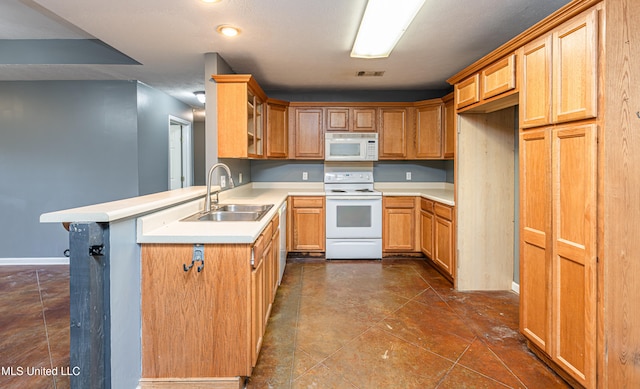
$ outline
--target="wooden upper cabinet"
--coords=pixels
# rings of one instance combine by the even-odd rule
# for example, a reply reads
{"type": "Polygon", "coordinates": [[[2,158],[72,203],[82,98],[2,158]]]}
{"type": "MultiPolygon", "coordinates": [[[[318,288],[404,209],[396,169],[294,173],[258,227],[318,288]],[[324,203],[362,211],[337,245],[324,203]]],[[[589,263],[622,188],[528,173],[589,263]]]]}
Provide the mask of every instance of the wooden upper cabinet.
{"type": "Polygon", "coordinates": [[[596,117],[597,113],[597,62],[598,40],[598,24],[597,9],[592,9],[576,17],[562,25],[553,32],[553,122],[557,123],[596,117]]]}
{"type": "Polygon", "coordinates": [[[443,143],[443,159],[453,159],[455,155],[455,134],[457,125],[456,116],[456,111],[454,105],[454,94],[451,93],[442,99],[444,103],[443,108],[444,112],[443,117],[444,118],[443,133],[444,140],[443,143]]]}
{"type": "Polygon", "coordinates": [[[313,108],[295,107],[290,110],[290,117],[291,133],[293,140],[293,156],[297,159],[324,159],[324,142],[323,119],[323,108],[313,108]]]}
{"type": "Polygon", "coordinates": [[[408,131],[407,127],[408,119],[408,108],[391,108],[385,107],[379,109],[379,159],[403,159],[407,157],[407,145],[408,131]]]}
{"type": "Polygon", "coordinates": [[[456,83],[454,88],[455,108],[458,110],[483,113],[491,112],[517,105],[518,99],[516,94],[517,88],[516,66],[518,62],[518,56],[517,52],[513,52],[500,59],[482,68],[476,73],[456,83]]]}
{"type": "Polygon", "coordinates": [[[551,35],[549,35],[538,39],[524,46],[521,50],[521,63],[519,68],[519,72],[521,81],[520,100],[520,127],[525,128],[549,124],[551,121],[551,108],[550,104],[551,96],[551,68],[552,42],[551,35]]]}
{"type": "Polygon", "coordinates": [[[336,107],[329,108],[325,108],[326,116],[325,114],[326,124],[325,131],[358,132],[376,132],[376,108],[336,107]]]}
{"type": "Polygon", "coordinates": [[[218,157],[225,158],[261,158],[264,154],[264,128],[265,124],[264,105],[266,95],[251,75],[212,75],[217,84],[218,135],[218,157]]]}
{"type": "Polygon", "coordinates": [[[527,44],[521,49],[522,59],[519,72],[521,79],[520,108],[520,127],[525,128],[597,117],[598,71],[598,14],[596,9],[591,9],[575,17],[554,30],[549,34],[527,44]]]}
{"type": "Polygon", "coordinates": [[[349,108],[326,108],[326,131],[350,131],[350,125],[349,108]]]}
{"type": "Polygon", "coordinates": [[[360,132],[377,132],[376,121],[376,114],[377,110],[374,108],[353,108],[353,131],[360,132]]]}
{"type": "Polygon", "coordinates": [[[267,115],[266,138],[266,158],[288,158],[288,125],[287,106],[285,102],[280,103],[273,101],[267,101],[267,115]]]}
{"type": "Polygon", "coordinates": [[[480,101],[480,78],[478,73],[468,78],[455,85],[456,108],[459,109],[478,102],[480,101]]]}
{"type": "Polygon", "coordinates": [[[416,118],[416,127],[415,140],[416,152],[415,157],[418,159],[437,159],[442,157],[442,116],[443,104],[438,102],[422,106],[417,106],[415,114],[416,118]]]}
{"type": "Polygon", "coordinates": [[[480,74],[482,90],[481,97],[482,99],[486,99],[516,88],[516,71],[515,67],[516,63],[516,54],[512,54],[483,69],[480,74]]]}

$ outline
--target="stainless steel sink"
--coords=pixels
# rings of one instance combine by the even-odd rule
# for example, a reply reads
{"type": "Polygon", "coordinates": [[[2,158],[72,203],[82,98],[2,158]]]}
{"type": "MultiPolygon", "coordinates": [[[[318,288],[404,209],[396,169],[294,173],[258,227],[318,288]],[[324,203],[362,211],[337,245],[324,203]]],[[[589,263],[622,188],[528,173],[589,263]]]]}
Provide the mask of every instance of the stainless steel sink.
{"type": "Polygon", "coordinates": [[[225,205],[219,205],[216,211],[233,212],[266,212],[272,208],[274,204],[262,205],[238,204],[227,204],[225,205]]]}
{"type": "Polygon", "coordinates": [[[216,222],[235,221],[259,221],[273,206],[273,204],[263,205],[230,204],[229,204],[214,206],[211,212],[200,212],[180,220],[183,221],[212,221],[216,222]]]}

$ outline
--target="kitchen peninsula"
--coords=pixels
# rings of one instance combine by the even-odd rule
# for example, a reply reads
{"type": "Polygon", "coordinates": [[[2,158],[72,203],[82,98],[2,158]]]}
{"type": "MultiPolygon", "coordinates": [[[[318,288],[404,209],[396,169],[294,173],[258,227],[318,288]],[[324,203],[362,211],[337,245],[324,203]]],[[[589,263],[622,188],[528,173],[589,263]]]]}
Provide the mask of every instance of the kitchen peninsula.
{"type": "MultiPolygon", "coordinates": [[[[203,209],[206,189],[200,186],[41,215],[41,222],[70,223],[71,277],[71,363],[90,373],[74,378],[94,382],[108,379],[113,387],[151,386],[162,382],[176,384],[175,377],[193,377],[215,385],[231,384],[241,386],[240,377],[249,375],[255,362],[277,284],[278,265],[274,258],[277,235],[287,231],[278,231],[278,208],[291,196],[324,196],[323,183],[259,183],[255,182],[219,193],[220,204],[274,204],[258,222],[185,222],[180,220],[203,209]],[[197,354],[210,349],[230,347],[238,358],[215,359],[215,350],[207,359],[197,354]],[[225,331],[233,331],[238,342],[233,344],[215,343],[215,339],[230,339],[229,334],[204,336],[207,331],[216,331],[222,325],[225,331]],[[167,362],[161,363],[152,357],[160,355],[163,343],[173,362],[181,360],[182,364],[167,362]],[[189,291],[182,294],[171,293],[171,287],[189,291]],[[222,293],[226,299],[215,300],[214,291],[222,293]],[[198,371],[198,365],[221,370],[198,371]],[[183,322],[169,323],[162,320],[168,318],[183,322]],[[214,285],[210,288],[199,288],[204,285],[214,285]]],[[[449,183],[377,183],[376,188],[386,196],[406,195],[431,199],[453,205],[453,191],[449,183]]]]}

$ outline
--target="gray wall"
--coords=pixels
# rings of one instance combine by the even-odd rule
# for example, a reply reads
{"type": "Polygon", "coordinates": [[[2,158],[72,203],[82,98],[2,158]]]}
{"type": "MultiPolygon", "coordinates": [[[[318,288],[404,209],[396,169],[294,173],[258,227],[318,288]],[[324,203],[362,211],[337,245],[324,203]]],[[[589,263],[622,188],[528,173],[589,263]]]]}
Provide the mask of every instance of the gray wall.
{"type": "MultiPolygon", "coordinates": [[[[412,174],[412,182],[453,182],[453,161],[386,161],[374,163],[374,180],[378,182],[407,182],[404,177],[409,170],[412,174]]],[[[308,182],[322,182],[324,173],[324,161],[266,160],[262,161],[254,160],[251,164],[251,177],[254,182],[282,181],[287,182],[302,182],[302,172],[308,172],[308,182]]]]}
{"type": "Polygon", "coordinates": [[[174,105],[167,101],[168,96],[138,85],[135,81],[18,81],[0,83],[0,216],[0,258],[61,257],[68,246],[68,234],[59,224],[39,224],[39,216],[43,213],[131,197],[167,188],[168,150],[168,113],[183,116],[184,108],[165,112],[174,105]],[[147,99],[138,118],[138,100],[141,96],[147,99]]]}
{"type": "Polygon", "coordinates": [[[379,182],[447,182],[447,165],[451,162],[447,161],[386,161],[384,162],[378,162],[374,163],[374,181],[379,182]],[[411,172],[411,181],[406,181],[406,172],[411,172]]]}
{"type": "Polygon", "coordinates": [[[316,102],[410,102],[424,100],[441,97],[452,91],[452,88],[441,90],[335,90],[331,91],[303,90],[290,91],[286,90],[271,90],[265,89],[266,94],[271,98],[282,99],[282,100],[300,102],[307,101],[316,102]]]}
{"type": "Polygon", "coordinates": [[[324,161],[277,160],[265,160],[263,161],[255,160],[251,162],[251,173],[252,181],[257,182],[302,182],[302,172],[308,172],[308,182],[322,182],[324,178],[324,161]]]}
{"type": "Polygon", "coordinates": [[[39,224],[39,217],[42,213],[133,196],[138,194],[138,170],[136,120],[136,83],[125,81],[29,81],[29,82],[0,82],[0,189],[0,257],[61,257],[68,246],[67,232],[58,224],[39,224]]]}
{"type": "Polygon", "coordinates": [[[205,174],[206,176],[205,167],[206,163],[205,142],[205,121],[195,121],[193,129],[194,153],[194,185],[199,186],[205,185],[205,174]]]}
{"type": "Polygon", "coordinates": [[[169,148],[169,115],[177,117],[186,121],[193,122],[193,116],[191,107],[158,90],[152,88],[144,84],[138,83],[137,94],[137,112],[139,187],[139,195],[143,195],[169,190],[168,180],[169,160],[168,152],[169,148]]]}

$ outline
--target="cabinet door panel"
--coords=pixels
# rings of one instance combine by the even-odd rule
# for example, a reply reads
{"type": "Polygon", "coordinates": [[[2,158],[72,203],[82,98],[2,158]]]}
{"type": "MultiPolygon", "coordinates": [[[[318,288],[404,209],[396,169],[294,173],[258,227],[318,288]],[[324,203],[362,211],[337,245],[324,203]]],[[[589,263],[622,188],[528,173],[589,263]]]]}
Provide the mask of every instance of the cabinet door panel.
{"type": "Polygon", "coordinates": [[[507,91],[514,89],[516,87],[515,76],[515,53],[502,59],[482,70],[481,74],[482,86],[482,99],[486,99],[507,91]]]}
{"type": "Polygon", "coordinates": [[[251,303],[251,317],[252,345],[251,354],[252,366],[256,365],[263,338],[264,318],[265,311],[264,300],[264,261],[260,260],[257,266],[252,272],[251,303]]]}
{"type": "Polygon", "coordinates": [[[287,117],[287,107],[282,105],[268,104],[267,107],[267,140],[266,144],[267,150],[267,158],[286,158],[288,155],[288,140],[287,117]]]}
{"type": "Polygon", "coordinates": [[[439,217],[435,217],[435,246],[434,261],[444,269],[449,275],[453,276],[454,271],[453,266],[453,259],[454,249],[453,226],[451,221],[439,217]]]}
{"type": "Polygon", "coordinates": [[[324,251],[325,247],[325,216],[323,208],[298,208],[293,210],[293,225],[294,229],[293,236],[293,250],[298,251],[324,251]]]}
{"type": "Polygon", "coordinates": [[[326,111],[327,124],[326,130],[331,131],[340,131],[345,132],[350,130],[349,125],[349,108],[327,108],[326,111]]]}
{"type": "Polygon", "coordinates": [[[592,10],[573,19],[556,30],[553,35],[553,88],[554,92],[553,101],[553,119],[555,123],[588,118],[597,117],[597,49],[598,45],[597,38],[597,10],[592,10]]]}
{"type": "Polygon", "coordinates": [[[525,336],[543,350],[550,354],[551,290],[549,286],[551,282],[550,259],[551,251],[551,237],[550,228],[551,209],[550,184],[551,154],[550,129],[522,131],[520,137],[520,286],[520,328],[525,336]]]}
{"type": "Polygon", "coordinates": [[[459,109],[478,102],[480,99],[480,81],[479,74],[475,74],[475,75],[467,79],[462,81],[455,85],[456,101],[456,108],[459,109]]]}
{"type": "Polygon", "coordinates": [[[380,108],[380,115],[379,142],[379,158],[383,159],[406,158],[407,154],[407,109],[402,109],[380,108]]]}
{"type": "Polygon", "coordinates": [[[354,108],[353,111],[353,131],[364,132],[377,132],[376,123],[376,108],[354,108]]]}
{"type": "Polygon", "coordinates": [[[524,128],[549,124],[551,123],[551,74],[552,36],[548,35],[524,46],[521,57],[520,75],[521,79],[520,88],[520,127],[524,128]]]}
{"type": "Polygon", "coordinates": [[[582,384],[588,387],[595,387],[596,295],[596,139],[597,128],[595,124],[557,127],[553,132],[553,164],[552,177],[556,186],[553,191],[553,243],[554,247],[553,270],[554,310],[553,314],[554,330],[557,344],[554,348],[554,359],[582,384]]]}
{"type": "Polygon", "coordinates": [[[295,137],[295,157],[302,159],[322,159],[324,156],[324,143],[322,125],[322,109],[305,109],[297,108],[295,111],[295,137]]]}
{"type": "Polygon", "coordinates": [[[433,259],[434,235],[434,216],[432,213],[421,211],[421,251],[429,258],[433,259]]]}
{"type": "Polygon", "coordinates": [[[442,155],[442,105],[425,107],[418,107],[416,111],[416,157],[422,159],[430,158],[428,159],[440,158],[442,155]]]}
{"type": "Polygon", "coordinates": [[[414,245],[415,239],[414,235],[415,231],[415,217],[413,208],[388,208],[384,210],[383,231],[383,251],[415,251],[414,245]]]}

